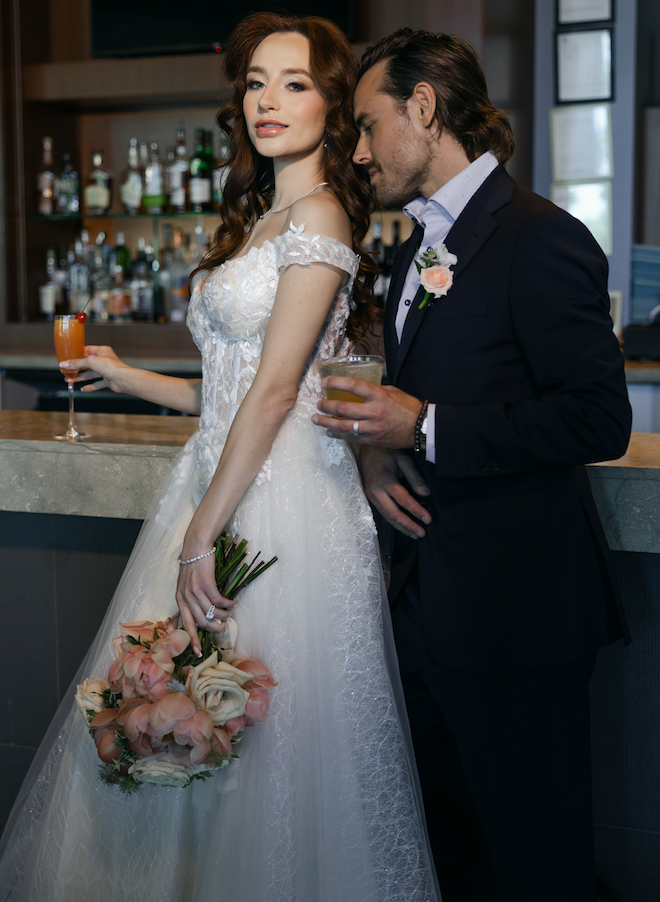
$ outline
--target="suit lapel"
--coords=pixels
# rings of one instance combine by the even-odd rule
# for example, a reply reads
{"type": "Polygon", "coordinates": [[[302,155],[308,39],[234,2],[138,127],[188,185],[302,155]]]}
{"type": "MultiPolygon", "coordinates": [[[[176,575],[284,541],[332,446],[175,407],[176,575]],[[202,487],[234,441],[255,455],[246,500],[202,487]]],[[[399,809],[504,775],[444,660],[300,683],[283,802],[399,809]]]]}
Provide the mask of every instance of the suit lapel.
{"type": "Polygon", "coordinates": [[[384,332],[386,358],[388,362],[388,371],[395,372],[399,349],[395,326],[396,316],[399,302],[409,267],[422,239],[424,229],[416,223],[413,232],[409,239],[400,246],[393,265],[393,275],[385,309],[384,332]]]}
{"type": "MultiPolygon", "coordinates": [[[[454,282],[497,227],[497,221],[492,214],[510,201],[516,184],[500,165],[486,180],[471,199],[452,227],[445,240],[446,245],[450,252],[457,256],[458,262],[453,268],[454,282]]],[[[401,368],[418,330],[430,306],[428,303],[422,311],[418,309],[425,292],[420,286],[407,315],[401,340],[391,378],[392,383],[396,384],[401,368]]],[[[401,283],[397,295],[390,294],[390,298],[396,298],[397,303],[391,306],[398,306],[398,301],[408,268],[406,265],[402,278],[397,271],[397,284],[401,283]]],[[[412,253],[408,259],[408,266],[412,258],[412,253]]],[[[434,303],[443,303],[442,298],[434,303]]]]}

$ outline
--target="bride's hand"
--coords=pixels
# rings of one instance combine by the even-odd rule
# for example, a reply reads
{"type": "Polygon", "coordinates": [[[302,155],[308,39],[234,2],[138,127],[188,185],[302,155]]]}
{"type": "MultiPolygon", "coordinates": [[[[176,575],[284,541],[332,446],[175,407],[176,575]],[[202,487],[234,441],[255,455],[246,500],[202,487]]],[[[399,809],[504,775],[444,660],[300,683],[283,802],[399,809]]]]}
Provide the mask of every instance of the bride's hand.
{"type": "MultiPolygon", "coordinates": [[[[214,633],[222,633],[225,628],[223,622],[231,616],[235,602],[222,597],[218,591],[215,581],[215,559],[212,555],[190,564],[180,565],[176,593],[176,599],[181,615],[183,627],[190,637],[193,650],[197,656],[201,656],[197,626],[214,633]],[[206,614],[210,611],[213,615],[213,619],[208,619],[206,614]]],[[[186,559],[183,552],[181,558],[186,559]]]]}
{"type": "Polygon", "coordinates": [[[60,362],[60,368],[64,370],[79,370],[73,381],[78,382],[87,382],[93,379],[98,380],[90,384],[83,386],[81,390],[85,392],[95,391],[106,387],[115,392],[126,392],[126,387],[124,378],[132,368],[119,359],[111,347],[107,346],[85,346],[85,357],[60,362]]]}

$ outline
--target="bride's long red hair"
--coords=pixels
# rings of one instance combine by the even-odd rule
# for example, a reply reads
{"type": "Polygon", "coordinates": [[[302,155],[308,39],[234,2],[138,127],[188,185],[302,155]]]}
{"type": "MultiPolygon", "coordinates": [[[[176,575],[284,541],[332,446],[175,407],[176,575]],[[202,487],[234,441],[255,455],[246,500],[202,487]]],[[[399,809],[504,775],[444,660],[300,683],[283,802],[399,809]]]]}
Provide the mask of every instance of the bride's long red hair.
{"type": "Polygon", "coordinates": [[[222,222],[199,269],[209,270],[223,263],[241,248],[249,230],[272,201],[274,190],[273,161],[257,153],[248,135],[243,110],[247,71],[255,49],[267,36],[277,33],[299,33],[308,39],[310,48],[310,67],[312,79],[326,103],[325,140],[323,162],[323,176],[348,214],[352,225],[353,251],[360,256],[360,267],[353,291],[354,305],[347,326],[347,333],[353,341],[364,337],[378,314],[372,295],[375,268],[361,245],[369,226],[372,200],[366,173],[353,165],[352,156],[358,137],[354,123],[352,98],[357,74],[358,62],[344,34],[334,23],[319,17],[285,17],[271,13],[255,13],[245,18],[234,31],[224,55],[225,72],[233,88],[233,98],[217,115],[218,125],[227,136],[229,148],[229,174],[224,188],[220,211],[222,222]]]}

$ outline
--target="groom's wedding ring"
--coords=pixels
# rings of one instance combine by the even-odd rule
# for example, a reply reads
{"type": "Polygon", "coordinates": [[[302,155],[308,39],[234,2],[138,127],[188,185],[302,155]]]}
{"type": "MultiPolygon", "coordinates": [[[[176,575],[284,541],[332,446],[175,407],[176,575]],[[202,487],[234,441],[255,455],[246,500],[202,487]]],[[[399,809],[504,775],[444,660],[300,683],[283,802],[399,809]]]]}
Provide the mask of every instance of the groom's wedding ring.
{"type": "Polygon", "coordinates": [[[353,434],[358,435],[359,435],[359,425],[360,421],[358,420],[354,420],[353,425],[353,434]]]}
{"type": "Polygon", "coordinates": [[[212,604],[211,605],[207,611],[205,616],[209,621],[213,621],[215,618],[216,605],[212,604]]]}

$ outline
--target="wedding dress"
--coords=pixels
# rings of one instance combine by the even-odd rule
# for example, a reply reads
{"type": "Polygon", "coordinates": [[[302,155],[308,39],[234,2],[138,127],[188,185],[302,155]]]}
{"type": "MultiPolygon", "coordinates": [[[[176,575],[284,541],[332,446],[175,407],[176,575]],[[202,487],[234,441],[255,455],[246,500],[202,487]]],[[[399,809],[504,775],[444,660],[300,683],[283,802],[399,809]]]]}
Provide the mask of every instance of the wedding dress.
{"type": "Polygon", "coordinates": [[[439,898],[430,865],[399,687],[372,516],[360,486],[354,458],[345,442],[330,438],[309,420],[322,393],[314,361],[348,352],[349,344],[344,334],[357,258],[344,244],[291,226],[287,233],[219,267],[192,295],[187,322],[203,359],[202,408],[198,432],[187,443],[151,507],[126,570],[80,675],[104,677],[113,658],[110,643],[120,621],[156,620],[173,613],[178,554],[193,510],[211,481],[233,418],[254,378],[281,270],[290,265],[332,264],[350,274],[350,284],[338,294],[302,378],[296,404],[287,417],[264,464],[239,505],[229,526],[276,564],[244,591],[236,609],[240,649],[265,662],[277,680],[268,721],[247,729],[237,749],[240,759],[186,790],[146,785],[130,798],[98,781],[96,750],[71,696],[51,728],[22,790],[5,837],[0,876],[1,898],[10,902],[322,902],[431,902],[439,898]]]}

